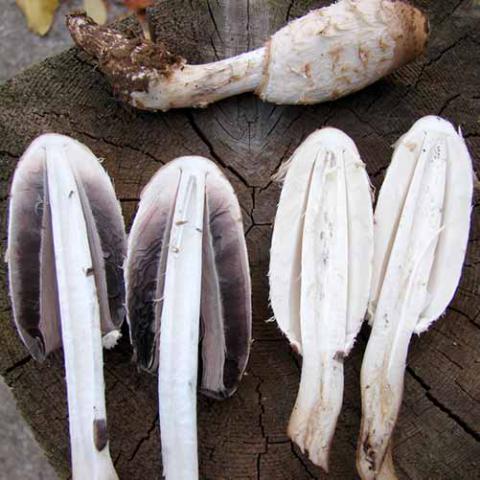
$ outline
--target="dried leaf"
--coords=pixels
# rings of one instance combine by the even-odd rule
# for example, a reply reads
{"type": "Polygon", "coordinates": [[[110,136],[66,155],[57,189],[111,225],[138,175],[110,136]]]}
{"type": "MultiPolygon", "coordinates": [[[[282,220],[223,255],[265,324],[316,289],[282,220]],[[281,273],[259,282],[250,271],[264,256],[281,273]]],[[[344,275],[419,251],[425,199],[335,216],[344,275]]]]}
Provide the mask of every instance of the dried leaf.
{"type": "Polygon", "coordinates": [[[145,9],[149,7],[153,4],[153,0],[124,0],[125,6],[131,10],[140,10],[145,9]]]}
{"type": "Polygon", "coordinates": [[[84,8],[88,16],[92,18],[95,22],[102,25],[106,23],[108,17],[108,13],[106,4],[104,0],[84,0],[84,8]]]}
{"type": "Polygon", "coordinates": [[[35,33],[42,36],[48,32],[53,22],[55,12],[59,4],[59,0],[16,0],[17,4],[25,16],[27,21],[28,28],[35,33]]]}

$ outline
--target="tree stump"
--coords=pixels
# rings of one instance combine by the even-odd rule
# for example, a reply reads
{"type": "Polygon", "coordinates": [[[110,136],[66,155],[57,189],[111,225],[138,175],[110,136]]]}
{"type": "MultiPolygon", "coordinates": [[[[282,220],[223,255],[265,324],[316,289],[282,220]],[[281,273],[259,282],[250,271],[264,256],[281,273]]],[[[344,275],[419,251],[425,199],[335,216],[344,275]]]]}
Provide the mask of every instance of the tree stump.
{"type": "MultiPolygon", "coordinates": [[[[427,55],[363,91],[338,101],[310,107],[266,105],[250,94],[226,100],[202,110],[173,111],[165,114],[134,111],[116,102],[104,78],[77,49],[71,49],[24,72],[0,88],[0,211],[4,250],[6,241],[6,217],[9,186],[16,163],[27,145],[40,133],[55,132],[69,135],[88,145],[104,162],[119,195],[128,226],[131,222],[141,189],[160,166],[180,155],[197,154],[212,158],[227,173],[241,201],[250,256],[253,289],[254,341],[247,372],[236,395],[221,403],[198,396],[200,477],[208,480],[227,479],[327,479],[327,475],[309,461],[286,437],[286,427],[299,385],[299,362],[274,323],[266,323],[270,317],[267,274],[272,226],[280,188],[270,178],[307,135],[326,124],[343,129],[355,140],[376,189],[380,186],[391,157],[391,145],[422,115],[439,114],[461,126],[477,167],[480,156],[480,68],[480,9],[470,0],[422,0],[420,6],[429,11],[432,33],[427,55]]],[[[480,302],[478,281],[480,274],[480,203],[474,203],[470,243],[462,280],[451,306],[430,331],[411,344],[403,405],[394,440],[395,461],[400,479],[471,480],[480,476],[480,302]]],[[[160,2],[150,14],[156,37],[193,62],[203,62],[234,55],[261,45],[269,34],[293,18],[329,2],[267,0],[171,0],[160,2]]],[[[156,378],[135,369],[126,329],[121,345],[105,355],[108,415],[112,455],[121,478],[147,480],[161,477],[156,378]]],[[[66,478],[69,473],[69,446],[63,361],[59,352],[40,365],[30,359],[14,329],[7,291],[6,268],[2,263],[0,283],[0,370],[13,390],[20,407],[57,470],[66,478]]],[[[330,479],[355,479],[355,450],[361,413],[359,371],[369,329],[365,326],[352,354],[346,361],[344,403],[333,446],[330,479]]]]}

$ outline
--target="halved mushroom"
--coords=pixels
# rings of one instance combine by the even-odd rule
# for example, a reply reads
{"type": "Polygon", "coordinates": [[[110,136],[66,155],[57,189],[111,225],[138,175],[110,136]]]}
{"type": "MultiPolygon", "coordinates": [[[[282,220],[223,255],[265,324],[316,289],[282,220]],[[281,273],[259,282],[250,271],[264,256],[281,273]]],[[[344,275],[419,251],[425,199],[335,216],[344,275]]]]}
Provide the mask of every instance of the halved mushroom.
{"type": "Polygon", "coordinates": [[[143,191],[138,211],[129,237],[127,261],[125,270],[127,290],[127,316],[130,326],[131,338],[140,367],[152,372],[158,369],[160,425],[164,474],[167,479],[198,479],[196,409],[196,393],[200,342],[201,373],[200,390],[207,395],[221,399],[233,395],[246,367],[251,343],[251,291],[248,261],[240,207],[232,187],[214,163],[202,157],[180,157],[160,169],[143,191]]]}
{"type": "Polygon", "coordinates": [[[350,352],[365,315],[369,295],[373,249],[373,216],[369,182],[365,167],[352,140],[340,130],[327,128],[312,133],[295,152],[288,166],[273,230],[270,267],[270,292],[272,308],[278,324],[296,350],[303,355],[301,382],[295,406],[288,427],[288,435],[303,451],[308,450],[311,461],[328,471],[328,456],[343,398],[343,360],[350,352]]]}
{"type": "Polygon", "coordinates": [[[102,350],[102,334],[104,347],[113,347],[120,335],[119,330],[124,318],[124,289],[122,266],[126,248],[126,238],[122,215],[110,179],[92,152],[80,143],[63,135],[49,134],[37,138],[29,147],[19,162],[13,178],[9,208],[8,247],[9,285],[15,321],[22,340],[34,358],[41,361],[52,351],[63,346],[66,374],[73,478],[77,480],[92,479],[113,480],[117,478],[109,452],[105,408],[102,350]]]}
{"type": "Polygon", "coordinates": [[[396,478],[391,459],[391,437],[401,406],[406,359],[410,340],[413,333],[421,334],[443,313],[455,293],[460,277],[468,240],[473,186],[472,162],[464,141],[450,123],[438,117],[430,116],[418,121],[397,143],[390,166],[380,192],[375,214],[375,241],[372,290],[369,307],[372,329],[363,362],[361,374],[362,405],[363,415],[357,454],[357,467],[362,479],[396,478]]]}
{"type": "Polygon", "coordinates": [[[202,107],[221,99],[247,92],[254,92],[263,100],[279,104],[311,104],[335,99],[361,89],[414,59],[424,51],[428,34],[428,22],[424,14],[406,1],[386,0],[339,0],[331,5],[315,10],[283,27],[268,39],[264,47],[230,58],[202,65],[191,65],[183,58],[170,52],[166,45],[128,36],[110,28],[99,26],[83,14],[72,14],[67,17],[67,26],[76,44],[97,60],[99,68],[107,77],[117,95],[123,100],[140,109],[165,111],[173,108],[202,107]]]}

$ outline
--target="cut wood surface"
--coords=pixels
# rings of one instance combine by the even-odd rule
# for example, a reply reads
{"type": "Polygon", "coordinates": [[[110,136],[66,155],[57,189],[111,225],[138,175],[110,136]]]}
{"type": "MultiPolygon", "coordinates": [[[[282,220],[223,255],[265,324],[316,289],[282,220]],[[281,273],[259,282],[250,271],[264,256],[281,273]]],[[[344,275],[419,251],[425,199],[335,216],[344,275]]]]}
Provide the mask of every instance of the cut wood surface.
{"type": "MultiPolygon", "coordinates": [[[[254,341],[247,373],[234,397],[222,403],[198,396],[200,474],[202,479],[329,479],[348,480],[358,478],[355,471],[355,451],[360,422],[359,371],[369,329],[365,325],[351,356],[345,360],[345,398],[333,445],[329,477],[308,461],[287,438],[286,429],[299,384],[299,361],[275,324],[270,322],[267,273],[272,225],[280,189],[270,178],[310,132],[327,124],[342,129],[355,140],[376,189],[380,186],[391,157],[391,146],[421,115],[438,114],[461,126],[477,170],[480,156],[480,10],[472,0],[421,0],[417,4],[429,12],[432,32],[426,56],[361,92],[338,101],[310,107],[266,105],[250,94],[228,99],[203,110],[180,110],[167,113],[143,113],[126,108],[113,98],[109,85],[84,55],[73,49],[42,62],[0,87],[0,212],[3,254],[6,246],[6,217],[9,187],[15,166],[27,145],[39,134],[50,131],[69,135],[86,144],[99,157],[103,157],[105,168],[113,178],[129,226],[142,188],[161,165],[181,155],[201,155],[213,159],[226,173],[238,194],[243,212],[252,273],[254,341]]],[[[396,466],[401,480],[476,480],[480,474],[480,197],[475,196],[471,236],[461,284],[445,316],[411,344],[403,405],[394,439],[396,466]]],[[[151,14],[156,36],[193,63],[224,58],[260,46],[270,34],[290,20],[328,2],[265,0],[172,0],[160,2],[151,14]]],[[[136,371],[126,329],[122,343],[112,351],[105,352],[105,375],[111,450],[120,479],[158,479],[161,471],[156,377],[136,371]]],[[[52,356],[42,365],[31,360],[14,329],[12,314],[7,292],[6,265],[0,265],[0,370],[13,390],[19,405],[55,467],[65,479],[69,474],[69,449],[64,370],[60,352],[52,356]]]]}

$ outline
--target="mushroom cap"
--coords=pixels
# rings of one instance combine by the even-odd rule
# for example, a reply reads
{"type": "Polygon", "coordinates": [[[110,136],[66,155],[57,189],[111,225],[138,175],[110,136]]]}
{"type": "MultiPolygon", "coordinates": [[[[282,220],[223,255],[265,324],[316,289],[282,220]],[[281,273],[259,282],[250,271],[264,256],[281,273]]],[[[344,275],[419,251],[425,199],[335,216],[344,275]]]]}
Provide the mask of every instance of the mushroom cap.
{"type": "Polygon", "coordinates": [[[365,0],[361,2],[349,0],[341,0],[327,7],[316,10],[288,24],[273,35],[267,44],[265,75],[257,91],[263,100],[281,104],[310,104],[335,99],[362,89],[423,53],[428,36],[428,20],[420,10],[406,2],[397,0],[365,0]]]}
{"type": "Polygon", "coordinates": [[[140,205],[129,236],[127,261],[125,268],[127,291],[127,318],[130,326],[131,338],[139,365],[147,371],[154,372],[158,369],[160,324],[163,301],[164,277],[167,263],[168,243],[177,196],[177,189],[182,173],[201,169],[206,175],[202,260],[202,278],[200,315],[201,327],[201,381],[200,390],[207,395],[217,398],[223,398],[232,394],[236,389],[247,363],[251,340],[251,291],[248,261],[240,207],[232,186],[214,163],[202,157],[180,157],[160,169],[142,192],[140,205]]]}
{"type": "Polygon", "coordinates": [[[93,153],[82,144],[66,136],[55,134],[45,134],[33,141],[20,159],[15,172],[10,192],[7,260],[9,268],[9,286],[15,322],[20,335],[27,348],[35,359],[42,360],[52,351],[62,346],[55,266],[55,257],[46,171],[46,154],[50,147],[61,147],[74,172],[79,188],[88,231],[101,314],[102,331],[105,335],[120,328],[125,316],[124,303],[124,289],[122,265],[126,250],[126,236],[121,210],[110,179],[93,153]]]}

